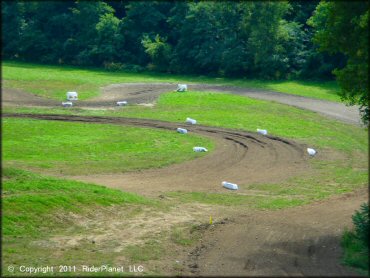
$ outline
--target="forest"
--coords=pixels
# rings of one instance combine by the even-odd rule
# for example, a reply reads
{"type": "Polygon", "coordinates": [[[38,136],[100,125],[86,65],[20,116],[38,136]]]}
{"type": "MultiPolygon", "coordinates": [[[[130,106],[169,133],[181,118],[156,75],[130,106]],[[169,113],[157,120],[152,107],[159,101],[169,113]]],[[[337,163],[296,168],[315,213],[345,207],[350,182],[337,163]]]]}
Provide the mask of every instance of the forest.
{"type": "Polygon", "coordinates": [[[163,1],[2,1],[2,40],[2,59],[36,62],[48,64],[62,64],[99,67],[114,71],[121,70],[138,72],[151,71],[185,74],[278,80],[283,79],[303,79],[328,80],[336,78],[342,89],[341,96],[350,104],[360,104],[366,119],[368,111],[368,28],[369,5],[367,1],[333,2],[319,1],[163,1]]]}

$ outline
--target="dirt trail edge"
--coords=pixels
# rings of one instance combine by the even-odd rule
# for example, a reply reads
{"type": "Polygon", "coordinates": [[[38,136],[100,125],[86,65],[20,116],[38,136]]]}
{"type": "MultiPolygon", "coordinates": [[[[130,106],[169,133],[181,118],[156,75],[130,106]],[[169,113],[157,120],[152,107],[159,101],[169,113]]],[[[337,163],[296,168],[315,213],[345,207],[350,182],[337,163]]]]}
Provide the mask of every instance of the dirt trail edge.
{"type": "MultiPolygon", "coordinates": [[[[308,159],[304,146],[293,141],[273,136],[263,136],[256,133],[197,125],[180,125],[188,129],[190,133],[194,133],[209,137],[216,143],[215,150],[206,155],[190,161],[158,169],[153,169],[124,173],[77,176],[71,176],[71,179],[92,182],[149,196],[155,196],[164,192],[180,190],[185,191],[226,192],[220,185],[225,180],[244,185],[236,194],[259,194],[249,191],[246,185],[259,182],[277,182],[292,176],[298,175],[309,168],[308,159]]],[[[175,131],[179,124],[175,123],[153,120],[129,118],[58,115],[22,114],[3,114],[3,117],[22,117],[47,120],[71,121],[89,123],[103,123],[129,125],[151,128],[155,128],[175,131]]]]}

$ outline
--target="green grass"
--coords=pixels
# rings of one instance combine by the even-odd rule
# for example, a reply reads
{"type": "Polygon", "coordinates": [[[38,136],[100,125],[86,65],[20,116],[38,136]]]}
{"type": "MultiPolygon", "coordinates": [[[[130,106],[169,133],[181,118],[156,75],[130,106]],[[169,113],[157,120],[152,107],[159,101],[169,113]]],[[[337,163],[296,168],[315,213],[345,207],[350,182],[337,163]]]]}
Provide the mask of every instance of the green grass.
{"type": "Polygon", "coordinates": [[[126,247],[125,251],[131,262],[136,263],[140,263],[145,262],[151,260],[157,260],[161,258],[164,254],[165,250],[161,244],[161,242],[157,240],[152,239],[147,241],[144,244],[140,245],[130,245],[126,247]]]}
{"type": "Polygon", "coordinates": [[[183,192],[179,191],[166,193],[167,196],[173,198],[178,202],[192,203],[193,202],[216,205],[245,207],[257,209],[278,209],[302,205],[329,197],[333,195],[347,193],[357,189],[365,187],[368,179],[368,172],[366,168],[357,169],[353,169],[351,162],[345,163],[344,162],[312,161],[312,166],[315,170],[315,174],[310,173],[299,177],[293,177],[279,183],[260,183],[247,185],[239,184],[241,193],[225,191],[224,193],[188,192],[183,192]],[[243,195],[248,193],[249,189],[252,195],[243,195]],[[253,193],[257,191],[257,195],[253,197],[253,193]],[[325,168],[321,166],[325,164],[325,168]]]}
{"type": "Polygon", "coordinates": [[[366,129],[343,123],[320,116],[316,113],[272,102],[257,100],[240,96],[207,92],[188,92],[186,93],[169,93],[161,95],[155,107],[147,107],[132,105],[123,109],[109,110],[85,110],[78,108],[67,109],[41,108],[5,108],[2,112],[17,113],[23,113],[68,114],[125,117],[129,117],[153,119],[183,123],[186,117],[197,118],[198,124],[254,131],[258,128],[266,128],[270,134],[299,140],[315,147],[328,147],[349,152],[356,150],[362,153],[367,153],[367,133],[366,129]]]}
{"type": "Polygon", "coordinates": [[[349,231],[345,231],[342,239],[341,244],[344,249],[344,255],[343,260],[344,264],[351,266],[359,270],[360,274],[368,276],[369,266],[369,250],[368,246],[364,245],[364,242],[360,240],[356,237],[355,233],[349,231]]]}
{"type": "Polygon", "coordinates": [[[178,191],[174,192],[169,192],[165,194],[170,197],[175,198],[181,202],[188,202],[190,203],[195,202],[209,204],[213,205],[232,206],[240,206],[252,208],[263,209],[278,209],[300,205],[304,205],[307,201],[298,199],[293,197],[289,198],[276,197],[271,194],[271,197],[259,196],[249,196],[237,194],[229,193],[217,193],[195,192],[181,192],[178,191]]]}
{"type": "MultiPolygon", "coordinates": [[[[136,211],[143,209],[161,209],[163,205],[153,200],[132,193],[128,193],[98,185],[48,177],[13,168],[4,168],[2,176],[2,265],[4,276],[48,276],[52,275],[63,276],[101,276],[106,277],[107,272],[102,271],[95,273],[81,272],[81,265],[96,266],[106,265],[115,266],[120,266],[116,259],[124,254],[128,258],[132,253],[112,253],[110,247],[109,252],[100,249],[100,245],[93,244],[85,238],[75,247],[65,246],[61,247],[37,244],[37,242],[48,242],[54,236],[78,236],[91,232],[89,227],[79,224],[82,218],[86,221],[93,220],[97,214],[107,218],[111,216],[111,210],[120,211],[120,215],[126,219],[138,216],[136,211]],[[29,274],[20,272],[19,267],[23,265],[36,267],[41,266],[54,266],[54,273],[47,273],[29,274]],[[59,273],[59,265],[77,266],[77,272],[59,273]],[[15,266],[15,271],[11,273],[7,271],[8,266],[15,266]]],[[[128,265],[124,265],[126,273],[112,273],[113,276],[130,276],[128,265]]],[[[149,244],[142,249],[136,249],[139,253],[147,251],[149,244]]],[[[159,249],[155,248],[152,255],[157,254],[159,249]]],[[[99,232],[95,231],[95,236],[99,236],[99,232]]]]}
{"type": "Polygon", "coordinates": [[[284,93],[304,96],[332,101],[339,102],[340,98],[337,94],[339,90],[337,83],[333,81],[327,82],[301,81],[300,80],[290,81],[270,81],[243,79],[215,78],[200,76],[190,76],[165,74],[146,72],[142,73],[122,72],[111,72],[100,69],[65,66],[52,66],[8,61],[4,61],[2,65],[2,78],[4,87],[15,88],[54,99],[63,100],[67,91],[77,91],[81,100],[92,98],[100,94],[100,87],[114,83],[137,82],[156,82],[201,83],[231,85],[249,88],[267,89],[284,93]]]}
{"type": "Polygon", "coordinates": [[[132,170],[160,167],[174,163],[177,163],[204,155],[204,154],[192,152],[193,145],[202,145],[212,150],[214,145],[210,140],[196,135],[189,135],[184,136],[175,132],[105,124],[92,124],[10,118],[4,118],[3,123],[3,164],[16,167],[29,168],[58,173],[73,175],[81,174],[125,172],[132,170]]]}
{"type": "Polygon", "coordinates": [[[26,171],[12,168],[4,168],[2,176],[2,195],[3,209],[2,214],[3,236],[15,236],[36,238],[50,233],[51,230],[59,230],[72,222],[68,218],[62,216],[69,213],[86,213],[88,210],[95,209],[100,206],[123,205],[131,204],[150,205],[156,204],[154,202],[136,194],[123,192],[119,190],[109,189],[103,186],[43,176],[26,171]]]}
{"type": "Polygon", "coordinates": [[[201,237],[201,227],[202,226],[193,224],[193,225],[189,227],[187,226],[177,226],[172,228],[170,235],[171,241],[176,244],[182,246],[190,246],[195,244],[201,237]]]}

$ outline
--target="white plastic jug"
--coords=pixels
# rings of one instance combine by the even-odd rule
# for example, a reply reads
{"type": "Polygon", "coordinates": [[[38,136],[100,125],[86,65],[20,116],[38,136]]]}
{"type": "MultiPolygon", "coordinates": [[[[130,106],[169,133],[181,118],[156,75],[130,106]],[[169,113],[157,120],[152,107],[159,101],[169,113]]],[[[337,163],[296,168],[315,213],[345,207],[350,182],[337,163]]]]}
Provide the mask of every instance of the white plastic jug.
{"type": "Polygon", "coordinates": [[[73,105],[73,103],[71,102],[62,102],[62,106],[65,107],[72,107],[73,105]]]}
{"type": "Polygon", "coordinates": [[[194,119],[190,118],[186,118],[186,123],[192,124],[196,124],[198,122],[194,119]]]}
{"type": "Polygon", "coordinates": [[[257,129],[257,133],[264,135],[267,135],[267,130],[261,129],[257,129]]]}
{"type": "Polygon", "coordinates": [[[78,100],[78,96],[77,92],[67,92],[66,96],[67,100],[71,101],[72,100],[78,100]]]}
{"type": "Polygon", "coordinates": [[[177,132],[183,134],[187,134],[188,131],[186,130],[188,129],[178,128],[177,127],[177,132]]]}
{"type": "Polygon", "coordinates": [[[196,152],[207,152],[208,150],[206,148],[202,147],[193,147],[193,151],[196,152]]]}
{"type": "Polygon", "coordinates": [[[183,92],[187,91],[187,85],[185,84],[178,84],[177,91],[179,92],[183,92]]]}
{"type": "Polygon", "coordinates": [[[127,101],[117,101],[117,106],[122,106],[127,105],[127,101]]]}
{"type": "Polygon", "coordinates": [[[224,181],[222,182],[222,186],[228,189],[234,190],[238,190],[238,185],[236,184],[224,181]]]}
{"type": "Polygon", "coordinates": [[[314,156],[317,152],[316,150],[311,148],[307,148],[307,151],[310,156],[314,156]]]}

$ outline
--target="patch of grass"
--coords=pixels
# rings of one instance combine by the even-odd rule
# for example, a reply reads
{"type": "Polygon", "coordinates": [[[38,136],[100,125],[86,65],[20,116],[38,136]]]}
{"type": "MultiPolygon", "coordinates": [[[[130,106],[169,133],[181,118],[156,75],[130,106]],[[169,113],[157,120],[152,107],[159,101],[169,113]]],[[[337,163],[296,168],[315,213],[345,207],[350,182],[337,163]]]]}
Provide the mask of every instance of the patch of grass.
{"type": "Polygon", "coordinates": [[[17,88],[40,95],[60,100],[64,100],[66,91],[78,91],[80,99],[87,99],[95,96],[100,93],[100,87],[113,83],[136,82],[164,82],[187,83],[203,83],[227,85],[231,85],[248,88],[255,88],[271,90],[286,93],[339,102],[340,98],[337,94],[339,88],[336,82],[293,81],[270,81],[245,79],[215,78],[201,76],[183,75],[177,75],[158,73],[145,72],[141,73],[123,72],[111,72],[100,69],[92,68],[83,68],[68,66],[55,66],[25,63],[18,62],[4,61],[2,65],[2,77],[5,81],[4,86],[11,88],[17,88]]]}
{"type": "Polygon", "coordinates": [[[72,175],[94,173],[101,173],[124,172],[132,170],[159,167],[192,159],[205,154],[192,152],[193,145],[203,145],[212,150],[214,146],[209,139],[190,134],[184,136],[175,132],[105,124],[93,124],[10,118],[5,118],[3,122],[3,158],[4,164],[19,167],[29,167],[54,173],[62,173],[72,175]]]}
{"type": "Polygon", "coordinates": [[[151,108],[139,106],[130,106],[120,110],[112,111],[94,111],[82,112],[82,114],[106,115],[141,118],[148,118],[176,122],[183,122],[186,117],[191,117],[197,119],[199,124],[213,126],[223,127],[254,131],[258,128],[266,128],[270,134],[295,139],[305,142],[315,147],[328,147],[350,152],[356,149],[366,154],[367,150],[367,131],[366,129],[343,123],[323,117],[313,112],[307,111],[281,104],[238,96],[225,94],[205,92],[187,92],[185,93],[169,93],[161,95],[156,106],[151,108]]]}
{"type": "Polygon", "coordinates": [[[228,193],[229,192],[221,193],[193,192],[186,192],[176,191],[166,193],[166,195],[170,197],[175,198],[181,202],[196,202],[215,205],[232,206],[242,206],[261,209],[277,209],[294,206],[301,205],[307,202],[303,200],[286,197],[273,196],[269,197],[257,196],[251,196],[238,194],[228,193]]]}
{"type": "Polygon", "coordinates": [[[48,177],[32,173],[28,171],[10,168],[5,168],[3,171],[2,203],[3,201],[2,221],[3,229],[2,231],[4,236],[20,236],[37,237],[41,236],[45,233],[49,234],[51,230],[55,230],[64,226],[71,222],[65,215],[69,213],[86,213],[87,210],[102,206],[134,204],[149,205],[155,205],[154,201],[145,198],[136,194],[123,192],[119,190],[110,189],[103,186],[67,180],[48,177]]]}
{"type": "Polygon", "coordinates": [[[86,110],[79,108],[66,109],[34,108],[5,108],[2,112],[15,113],[75,114],[79,115],[127,117],[155,119],[182,123],[188,117],[197,118],[198,124],[254,131],[258,128],[266,128],[270,134],[288,138],[297,139],[314,147],[326,148],[333,148],[350,153],[357,150],[362,157],[368,150],[367,137],[367,129],[343,123],[320,116],[316,113],[272,102],[225,94],[206,92],[187,92],[185,93],[169,93],[161,95],[155,107],[146,107],[135,105],[128,106],[123,109],[111,110],[86,110]]]}
{"type": "Polygon", "coordinates": [[[178,227],[178,226],[172,228],[170,235],[171,241],[175,243],[176,244],[183,246],[190,246],[194,244],[199,240],[201,235],[199,229],[196,228],[199,226],[195,226],[195,225],[191,227],[185,226],[178,227]]]}
{"type": "Polygon", "coordinates": [[[125,248],[125,252],[129,258],[132,263],[138,263],[147,261],[152,260],[158,260],[163,256],[165,255],[165,250],[162,244],[158,240],[152,239],[147,241],[142,245],[132,245],[128,246],[125,248]]]}
{"type": "Polygon", "coordinates": [[[294,139],[313,147],[319,151],[318,156],[310,160],[310,165],[316,173],[294,178],[278,184],[260,184],[250,185],[245,189],[260,190],[262,194],[276,195],[256,198],[241,196],[231,196],[207,195],[205,198],[203,193],[183,193],[178,196],[179,200],[203,202],[224,205],[230,204],[254,206],[253,203],[260,202],[262,208],[289,206],[325,198],[335,194],[341,194],[362,187],[366,184],[368,176],[368,163],[367,158],[368,146],[366,129],[325,118],[315,113],[279,104],[232,95],[202,92],[188,92],[184,93],[169,93],[161,96],[156,106],[151,108],[136,106],[130,106],[114,111],[85,111],[81,110],[77,113],[84,115],[99,115],[157,119],[176,122],[183,122],[186,117],[196,118],[200,124],[254,131],[258,128],[268,128],[269,134],[294,139]],[[282,200],[276,198],[277,195],[281,196],[282,200]],[[286,195],[292,198],[286,199],[286,195]],[[334,154],[333,158],[329,158],[334,154]]]}
{"type": "MultiPolygon", "coordinates": [[[[114,266],[122,265],[115,260],[120,254],[114,254],[101,250],[99,246],[85,239],[75,247],[65,246],[55,246],[36,244],[36,242],[47,242],[52,236],[74,235],[78,236],[82,232],[89,232],[88,228],[76,225],[80,218],[88,219],[95,217],[95,212],[105,210],[109,211],[110,207],[121,211],[126,218],[136,216],[135,208],[160,208],[161,204],[153,200],[132,193],[128,193],[92,184],[48,177],[17,169],[5,168],[3,172],[2,211],[2,268],[6,276],[30,276],[31,274],[23,273],[18,270],[21,265],[34,266],[54,266],[54,274],[75,277],[76,274],[84,276],[101,276],[106,277],[107,271],[100,271],[96,273],[88,273],[81,270],[82,265],[95,266],[107,265],[114,266]],[[59,273],[59,265],[69,265],[78,267],[76,271],[59,273]],[[14,266],[16,270],[12,273],[6,271],[9,265],[14,266]]],[[[114,275],[132,276],[125,264],[125,273],[107,273],[114,275]]],[[[53,273],[36,273],[34,276],[49,276],[53,273]]]]}
{"type": "Polygon", "coordinates": [[[352,163],[348,160],[344,162],[342,161],[331,162],[327,161],[312,161],[312,166],[315,170],[315,174],[308,173],[298,177],[296,176],[279,183],[261,183],[246,185],[240,184],[240,193],[227,191],[223,193],[189,192],[169,192],[165,194],[170,197],[175,198],[176,202],[195,202],[209,204],[228,206],[240,206],[261,209],[277,209],[301,205],[329,197],[338,194],[348,193],[355,189],[364,188],[368,180],[368,172],[366,168],[360,169],[353,169],[352,163]],[[247,193],[250,189],[251,195],[242,195],[247,193]]]}
{"type": "Polygon", "coordinates": [[[368,275],[369,267],[369,250],[368,246],[364,245],[363,241],[362,241],[356,237],[355,233],[346,230],[342,238],[341,244],[344,249],[344,255],[343,260],[344,264],[351,266],[358,269],[362,275],[368,275]]]}

